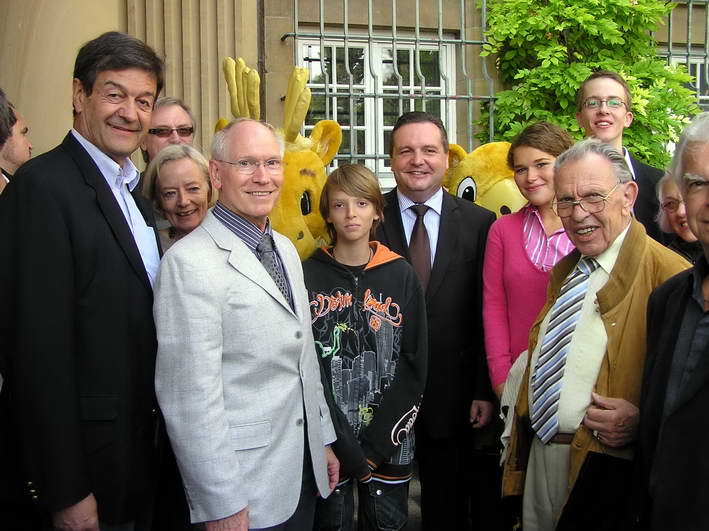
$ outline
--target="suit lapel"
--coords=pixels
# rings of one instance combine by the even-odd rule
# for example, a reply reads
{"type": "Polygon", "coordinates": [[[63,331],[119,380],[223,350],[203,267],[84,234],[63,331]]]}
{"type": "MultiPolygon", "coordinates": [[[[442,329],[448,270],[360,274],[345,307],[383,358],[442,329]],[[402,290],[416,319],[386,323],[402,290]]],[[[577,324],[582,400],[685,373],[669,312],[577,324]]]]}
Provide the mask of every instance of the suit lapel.
{"type": "Polygon", "coordinates": [[[441,212],[437,245],[433,265],[426,295],[427,302],[429,302],[440,288],[446,275],[451,259],[455,252],[458,244],[458,237],[460,229],[458,215],[458,207],[450,195],[444,191],[441,212]]]}
{"type": "Polygon", "coordinates": [[[68,153],[78,166],[88,186],[94,189],[99,207],[131,266],[147,288],[152,292],[150,282],[142,259],[132,233],[124,216],[108,184],[93,160],[71,133],[68,133],[62,144],[62,148],[68,153]]]}
{"type": "MultiPolygon", "coordinates": [[[[292,314],[294,313],[289,304],[269,274],[252,251],[246,246],[240,238],[213,216],[210,210],[204,220],[202,225],[212,237],[218,247],[230,252],[227,262],[243,275],[263,289],[292,314]]],[[[286,269],[290,281],[292,274],[286,269]]]]}
{"type": "Polygon", "coordinates": [[[385,223],[380,226],[385,236],[387,247],[394,252],[404,257],[409,262],[411,261],[406,241],[396,189],[394,189],[385,195],[386,205],[384,212],[385,223]]]}

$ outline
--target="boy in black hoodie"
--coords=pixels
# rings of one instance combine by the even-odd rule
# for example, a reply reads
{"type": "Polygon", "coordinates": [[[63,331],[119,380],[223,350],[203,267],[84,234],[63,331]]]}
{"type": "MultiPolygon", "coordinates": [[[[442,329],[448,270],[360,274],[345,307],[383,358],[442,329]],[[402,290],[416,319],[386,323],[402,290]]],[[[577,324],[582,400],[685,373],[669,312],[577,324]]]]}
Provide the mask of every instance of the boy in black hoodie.
{"type": "Polygon", "coordinates": [[[414,425],[426,380],[427,342],[423,291],[414,270],[404,259],[376,241],[369,241],[377,222],[383,218],[383,199],[376,176],[362,165],[343,165],[331,173],[322,192],[320,208],[335,246],[318,250],[303,265],[306,285],[309,294],[315,343],[321,365],[321,372],[338,438],[333,447],[341,465],[341,482],[330,497],[318,501],[315,530],[349,531],[354,528],[353,489],[357,483],[359,501],[358,530],[402,529],[408,519],[408,485],[411,477],[414,448],[414,425]]]}

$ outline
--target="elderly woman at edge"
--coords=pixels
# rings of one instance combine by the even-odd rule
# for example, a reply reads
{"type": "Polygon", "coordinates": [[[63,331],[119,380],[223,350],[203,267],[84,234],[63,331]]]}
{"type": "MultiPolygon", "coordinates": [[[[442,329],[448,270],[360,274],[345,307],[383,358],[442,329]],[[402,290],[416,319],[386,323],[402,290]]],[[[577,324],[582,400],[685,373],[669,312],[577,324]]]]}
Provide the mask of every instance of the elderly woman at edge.
{"type": "Polygon", "coordinates": [[[668,248],[672,249],[690,262],[695,263],[697,259],[702,253],[702,248],[696,237],[691,231],[688,225],[684,201],[676,183],[669,171],[658,182],[656,188],[657,195],[660,206],[656,218],[657,223],[661,230],[675,236],[667,244],[668,248]]]}

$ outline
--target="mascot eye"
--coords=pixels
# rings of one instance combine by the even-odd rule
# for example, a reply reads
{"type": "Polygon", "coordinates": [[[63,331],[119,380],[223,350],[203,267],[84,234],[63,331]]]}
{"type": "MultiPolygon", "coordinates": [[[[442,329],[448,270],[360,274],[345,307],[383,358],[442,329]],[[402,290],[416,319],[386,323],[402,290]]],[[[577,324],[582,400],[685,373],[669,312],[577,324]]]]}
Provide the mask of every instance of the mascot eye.
{"type": "Polygon", "coordinates": [[[305,191],[301,197],[300,204],[302,215],[308,215],[312,210],[310,196],[309,192],[305,191]]]}
{"type": "Polygon", "coordinates": [[[477,186],[474,180],[471,176],[466,176],[459,184],[456,193],[458,197],[474,202],[477,197],[477,186]]]}

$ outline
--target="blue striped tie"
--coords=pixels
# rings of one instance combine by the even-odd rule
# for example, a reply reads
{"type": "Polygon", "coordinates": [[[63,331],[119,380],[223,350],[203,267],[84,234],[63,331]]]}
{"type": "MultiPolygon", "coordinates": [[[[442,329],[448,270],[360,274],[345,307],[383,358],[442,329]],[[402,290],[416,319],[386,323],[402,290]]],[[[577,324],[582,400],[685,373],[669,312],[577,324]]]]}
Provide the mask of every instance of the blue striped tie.
{"type": "Polygon", "coordinates": [[[563,374],[570,343],[580,314],[588,287],[589,276],[599,265],[593,258],[584,257],[578,263],[573,272],[562,285],[559,296],[551,309],[549,322],[543,340],[539,356],[536,363],[532,379],[532,410],[531,415],[532,427],[542,442],[546,444],[558,431],[558,405],[563,374]]]}

